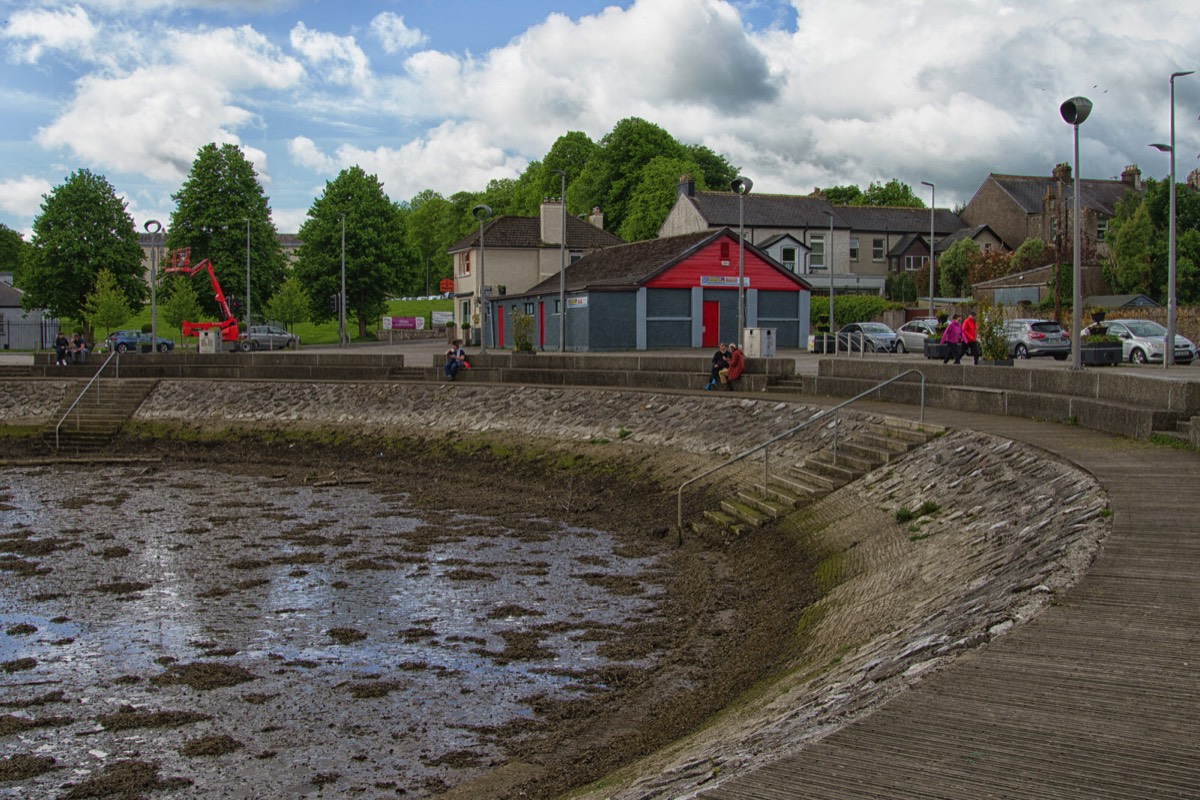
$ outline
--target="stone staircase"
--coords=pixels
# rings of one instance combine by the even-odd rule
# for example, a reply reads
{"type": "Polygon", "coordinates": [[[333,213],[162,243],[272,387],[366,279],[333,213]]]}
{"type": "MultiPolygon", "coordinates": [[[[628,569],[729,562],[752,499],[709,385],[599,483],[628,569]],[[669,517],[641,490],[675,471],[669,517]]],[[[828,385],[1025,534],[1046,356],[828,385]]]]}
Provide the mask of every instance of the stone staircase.
{"type": "Polygon", "coordinates": [[[1175,420],[1172,424],[1164,423],[1153,430],[1152,435],[1175,440],[1184,444],[1193,445],[1200,440],[1200,418],[1200,414],[1189,418],[1175,420]]]}
{"type": "Polygon", "coordinates": [[[121,379],[105,379],[91,386],[75,408],[71,407],[79,395],[78,390],[67,390],[57,411],[42,433],[42,438],[53,451],[56,447],[56,427],[57,431],[57,450],[61,453],[90,453],[99,450],[110,442],[149,394],[156,384],[157,380],[121,379]],[[69,409],[71,413],[63,420],[69,409]]]}
{"type": "Polygon", "coordinates": [[[898,459],[944,432],[944,428],[926,423],[887,417],[841,439],[835,451],[833,445],[816,452],[799,464],[788,464],[772,469],[766,486],[755,484],[722,501],[719,510],[704,511],[705,519],[738,534],[748,526],[759,526],[781,518],[860,478],[875,469],[898,459]]]}

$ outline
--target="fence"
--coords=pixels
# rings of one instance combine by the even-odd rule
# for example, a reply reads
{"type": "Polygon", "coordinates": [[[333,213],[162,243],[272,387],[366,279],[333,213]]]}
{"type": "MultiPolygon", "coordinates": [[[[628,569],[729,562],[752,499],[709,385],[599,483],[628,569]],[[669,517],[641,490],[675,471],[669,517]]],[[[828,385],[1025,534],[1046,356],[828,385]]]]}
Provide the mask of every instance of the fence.
{"type": "Polygon", "coordinates": [[[56,318],[48,318],[43,320],[23,321],[3,320],[0,324],[0,350],[34,350],[51,349],[60,329],[60,321],[56,318]]]}

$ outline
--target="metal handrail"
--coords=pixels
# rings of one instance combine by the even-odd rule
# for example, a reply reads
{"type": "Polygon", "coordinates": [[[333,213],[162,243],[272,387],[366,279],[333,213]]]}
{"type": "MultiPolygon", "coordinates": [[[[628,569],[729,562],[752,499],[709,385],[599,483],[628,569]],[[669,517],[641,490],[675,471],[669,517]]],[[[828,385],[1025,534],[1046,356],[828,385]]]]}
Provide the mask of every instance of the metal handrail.
{"type": "Polygon", "coordinates": [[[98,382],[109,363],[116,359],[116,363],[114,367],[114,378],[119,379],[119,371],[120,351],[113,350],[94,375],[80,392],[76,399],[64,413],[57,424],[55,430],[55,452],[58,452],[60,445],[59,433],[62,426],[70,415],[72,411],[76,411],[76,421],[77,429],[80,422],[78,407],[92,385],[96,384],[98,403],[100,396],[100,386],[98,382]]]}
{"type": "Polygon", "coordinates": [[[916,369],[910,369],[898,374],[887,380],[833,407],[822,411],[800,424],[710,469],[703,473],[684,482],[677,491],[677,523],[679,542],[682,543],[683,531],[683,493],[685,488],[760,451],[764,451],[764,491],[768,484],[769,464],[769,446],[793,435],[805,428],[838,413],[845,407],[911,374],[919,374],[921,387],[919,421],[924,422],[925,394],[925,385],[926,381],[923,371],[916,369]]]}

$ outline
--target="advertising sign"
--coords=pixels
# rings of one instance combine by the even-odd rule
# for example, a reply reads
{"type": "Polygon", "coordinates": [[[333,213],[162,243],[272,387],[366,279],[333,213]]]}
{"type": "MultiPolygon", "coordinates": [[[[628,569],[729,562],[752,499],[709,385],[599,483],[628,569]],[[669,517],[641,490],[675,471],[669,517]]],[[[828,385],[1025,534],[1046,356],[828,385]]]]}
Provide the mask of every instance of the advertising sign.
{"type": "MultiPolygon", "coordinates": [[[[738,287],[738,278],[735,276],[701,276],[700,281],[700,285],[704,287],[738,287]]],[[[743,286],[748,287],[750,284],[748,276],[743,276],[743,286]]]]}
{"type": "Polygon", "coordinates": [[[382,317],[382,328],[385,330],[424,330],[424,317],[382,317]]]}

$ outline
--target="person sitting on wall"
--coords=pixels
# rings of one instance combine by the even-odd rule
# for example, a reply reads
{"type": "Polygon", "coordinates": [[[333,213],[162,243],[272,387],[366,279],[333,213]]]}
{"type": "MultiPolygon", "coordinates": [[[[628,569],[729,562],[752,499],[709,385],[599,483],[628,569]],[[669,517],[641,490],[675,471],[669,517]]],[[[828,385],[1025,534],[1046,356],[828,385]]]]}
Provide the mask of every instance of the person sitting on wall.
{"type": "Polygon", "coordinates": [[[732,391],[734,382],[739,379],[745,368],[744,354],[737,344],[731,343],[729,346],[729,362],[727,367],[720,371],[721,381],[725,386],[727,390],[732,391]]]}
{"type": "Polygon", "coordinates": [[[88,352],[88,348],[87,343],[81,332],[76,332],[73,337],[71,343],[71,351],[73,363],[78,364],[86,363],[88,352]]]}
{"type": "Polygon", "coordinates": [[[448,350],[446,355],[447,359],[444,368],[444,372],[448,380],[455,381],[458,371],[462,369],[466,362],[466,355],[462,346],[462,339],[455,339],[452,343],[452,347],[448,350]]]}
{"type": "Polygon", "coordinates": [[[728,366],[728,345],[725,343],[720,343],[719,348],[713,355],[710,379],[705,389],[710,390],[717,386],[720,379],[720,372],[728,366]]]}

